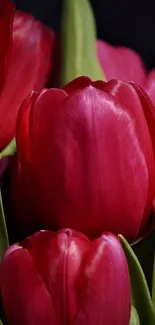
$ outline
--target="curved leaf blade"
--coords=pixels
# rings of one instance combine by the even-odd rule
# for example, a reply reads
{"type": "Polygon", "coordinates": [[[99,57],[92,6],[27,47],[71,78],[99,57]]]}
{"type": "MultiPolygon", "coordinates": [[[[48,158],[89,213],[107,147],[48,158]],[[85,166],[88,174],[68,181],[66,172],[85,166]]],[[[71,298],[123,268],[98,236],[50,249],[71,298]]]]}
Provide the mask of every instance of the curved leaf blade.
{"type": "Polygon", "coordinates": [[[131,310],[131,314],[130,321],[129,325],[140,325],[139,317],[137,312],[134,306],[132,306],[131,310]]]}
{"type": "Polygon", "coordinates": [[[15,154],[16,150],[16,145],[15,138],[13,138],[9,144],[0,152],[0,159],[1,159],[8,156],[13,156],[15,154]]]}
{"type": "Polygon", "coordinates": [[[148,287],[143,271],[139,262],[135,254],[126,240],[122,235],[119,235],[120,240],[124,249],[128,263],[130,275],[131,282],[132,298],[132,302],[138,313],[140,322],[141,325],[154,325],[155,323],[155,312],[148,287]]]}

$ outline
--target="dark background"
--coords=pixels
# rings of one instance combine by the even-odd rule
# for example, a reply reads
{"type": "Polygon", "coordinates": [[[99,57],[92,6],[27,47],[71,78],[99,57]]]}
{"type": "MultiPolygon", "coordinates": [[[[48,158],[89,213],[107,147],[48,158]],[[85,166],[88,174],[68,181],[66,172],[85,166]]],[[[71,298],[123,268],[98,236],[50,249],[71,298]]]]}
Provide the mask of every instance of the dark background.
{"type": "MultiPolygon", "coordinates": [[[[123,45],[133,48],[141,54],[147,68],[149,69],[155,66],[155,0],[90,0],[90,1],[93,7],[96,19],[98,37],[107,41],[112,44],[123,45]]],[[[60,23],[60,17],[62,8],[63,0],[15,0],[16,8],[33,13],[35,17],[41,20],[46,24],[58,31],[60,23]]]]}

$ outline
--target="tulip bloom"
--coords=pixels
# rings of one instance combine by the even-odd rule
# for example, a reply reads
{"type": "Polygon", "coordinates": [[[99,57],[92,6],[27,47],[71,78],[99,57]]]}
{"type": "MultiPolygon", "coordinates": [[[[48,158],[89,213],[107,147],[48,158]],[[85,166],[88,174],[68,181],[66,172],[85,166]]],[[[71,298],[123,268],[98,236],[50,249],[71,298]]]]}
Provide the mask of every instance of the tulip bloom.
{"type": "Polygon", "coordinates": [[[52,31],[45,27],[44,27],[42,23],[35,20],[33,16],[16,10],[13,20],[14,8],[11,0],[5,0],[1,6],[0,21],[0,36],[1,48],[0,53],[1,61],[0,100],[0,150],[2,150],[12,139],[14,135],[17,113],[22,102],[29,94],[33,90],[40,91],[45,84],[51,67],[51,57],[55,43],[55,37],[52,31]]]}
{"type": "Polygon", "coordinates": [[[147,74],[145,67],[141,58],[136,52],[130,49],[123,46],[117,46],[115,47],[103,41],[99,40],[97,42],[97,53],[100,64],[105,74],[107,81],[114,78],[136,82],[140,86],[146,91],[155,104],[155,68],[147,74]]]}
{"type": "Polygon", "coordinates": [[[1,264],[0,273],[0,283],[3,302],[8,324],[17,325],[27,325],[31,324],[48,325],[96,325],[128,325],[130,317],[130,282],[127,263],[122,247],[117,237],[110,233],[105,233],[100,237],[91,242],[89,239],[82,234],[69,229],[65,229],[55,233],[48,231],[42,231],[26,239],[21,245],[15,244],[8,249],[1,264]]]}
{"type": "Polygon", "coordinates": [[[93,82],[87,77],[76,78],[63,89],[45,89],[39,95],[33,94],[25,102],[18,115],[16,136],[18,159],[18,169],[12,189],[15,207],[19,206],[19,220],[21,225],[30,224],[38,222],[50,229],[57,229],[69,227],[82,232],[91,237],[99,235],[104,231],[110,231],[123,234],[128,240],[132,240],[141,234],[149,220],[155,194],[155,161],[154,157],[155,141],[155,124],[154,107],[147,94],[135,84],[116,80],[105,83],[101,81],[93,82]],[[34,213],[26,213],[25,219],[21,217],[22,201],[26,206],[31,202],[37,219],[33,219],[34,213]]]}

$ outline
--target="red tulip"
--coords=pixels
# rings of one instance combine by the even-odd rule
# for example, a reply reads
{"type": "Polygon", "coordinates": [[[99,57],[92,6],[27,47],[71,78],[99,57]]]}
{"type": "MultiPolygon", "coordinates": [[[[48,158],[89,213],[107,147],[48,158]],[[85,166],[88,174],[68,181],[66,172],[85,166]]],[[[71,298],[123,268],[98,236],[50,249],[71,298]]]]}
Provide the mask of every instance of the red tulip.
{"type": "Polygon", "coordinates": [[[10,0],[4,0],[2,7],[3,11],[0,15],[0,41],[2,45],[0,50],[1,66],[0,94],[0,150],[8,144],[14,136],[17,112],[22,102],[29,94],[33,90],[40,91],[45,84],[51,67],[51,56],[55,42],[55,37],[53,33],[40,22],[36,21],[31,15],[17,11],[15,14],[12,29],[12,17],[14,8],[10,0]],[[11,38],[13,38],[13,42],[9,43],[11,38]],[[5,62],[7,57],[7,65],[3,63],[5,62]]]}
{"type": "Polygon", "coordinates": [[[34,213],[27,213],[25,219],[21,218],[22,202],[31,202],[24,197],[25,190],[31,199],[35,214],[44,227],[55,229],[69,227],[83,232],[87,235],[93,237],[99,235],[104,231],[111,231],[117,234],[120,233],[130,240],[140,235],[149,221],[155,194],[155,162],[154,158],[155,146],[155,124],[154,107],[146,93],[133,83],[114,80],[105,83],[101,81],[93,82],[84,76],[71,82],[63,89],[55,89],[43,90],[39,95],[34,94],[26,100],[18,115],[17,126],[17,148],[20,171],[13,185],[12,191],[16,208],[19,207],[20,225],[32,224],[37,221],[33,217],[34,213]]]}
{"type": "Polygon", "coordinates": [[[105,233],[100,237],[91,242],[89,239],[82,234],[65,228],[56,234],[50,231],[39,232],[25,240],[22,244],[15,244],[8,249],[2,262],[0,272],[1,278],[1,290],[4,308],[6,313],[8,324],[17,325],[28,325],[32,324],[43,325],[49,324],[56,325],[93,325],[97,324],[106,325],[128,325],[130,317],[130,282],[127,264],[123,250],[117,237],[110,233],[105,233]]]}
{"type": "Polygon", "coordinates": [[[148,74],[145,68],[142,60],[138,54],[134,51],[128,48],[121,46],[117,46],[115,47],[103,41],[99,40],[97,42],[97,52],[99,61],[104,72],[107,80],[113,79],[114,78],[136,82],[139,85],[145,90],[155,104],[155,69],[152,69],[148,74]]]}

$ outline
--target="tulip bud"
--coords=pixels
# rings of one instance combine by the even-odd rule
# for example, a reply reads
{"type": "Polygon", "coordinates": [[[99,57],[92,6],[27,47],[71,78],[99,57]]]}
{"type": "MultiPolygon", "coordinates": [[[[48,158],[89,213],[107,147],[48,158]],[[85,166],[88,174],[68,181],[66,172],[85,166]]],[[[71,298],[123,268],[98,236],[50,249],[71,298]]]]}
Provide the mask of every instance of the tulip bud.
{"type": "MultiPolygon", "coordinates": [[[[91,237],[99,236],[103,231],[110,231],[123,234],[128,240],[133,240],[143,232],[149,220],[155,194],[155,162],[154,158],[155,146],[155,127],[154,106],[146,94],[139,87],[132,83],[115,80],[105,83],[101,81],[93,82],[87,77],[78,78],[67,85],[63,89],[49,89],[27,100],[20,111],[18,117],[16,134],[18,158],[21,167],[19,178],[25,180],[27,191],[31,199],[38,222],[50,229],[58,229],[68,226],[82,232],[91,237]]],[[[22,199],[22,188],[26,189],[22,182],[19,191],[16,180],[12,188],[14,204],[19,206],[24,199],[22,199]]],[[[33,213],[26,213],[27,222],[33,223],[33,213]]],[[[18,213],[20,225],[24,227],[25,224],[19,209],[18,213]]]]}
{"type": "Polygon", "coordinates": [[[3,303],[8,323],[16,325],[38,324],[43,325],[60,325],[64,324],[71,325],[92,325],[96,324],[101,325],[128,325],[130,317],[130,282],[128,268],[123,250],[117,237],[110,233],[104,233],[101,237],[91,241],[82,234],[69,229],[65,229],[55,233],[48,231],[42,231],[26,239],[21,245],[15,244],[8,249],[1,264],[0,273],[0,283],[3,303]]]}

